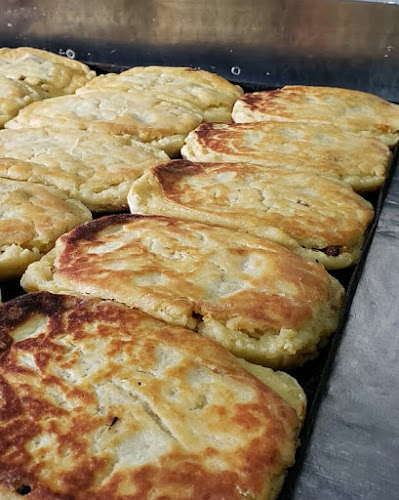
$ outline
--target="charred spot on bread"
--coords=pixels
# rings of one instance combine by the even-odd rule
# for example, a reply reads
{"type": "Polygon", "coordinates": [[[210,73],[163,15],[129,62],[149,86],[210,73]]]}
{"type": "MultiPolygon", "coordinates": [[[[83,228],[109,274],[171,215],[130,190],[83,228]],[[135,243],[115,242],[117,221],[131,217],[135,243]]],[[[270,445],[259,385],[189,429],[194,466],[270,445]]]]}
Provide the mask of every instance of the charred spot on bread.
{"type": "Polygon", "coordinates": [[[19,494],[23,496],[26,495],[28,495],[31,491],[31,487],[28,485],[22,485],[15,491],[19,494]]]}

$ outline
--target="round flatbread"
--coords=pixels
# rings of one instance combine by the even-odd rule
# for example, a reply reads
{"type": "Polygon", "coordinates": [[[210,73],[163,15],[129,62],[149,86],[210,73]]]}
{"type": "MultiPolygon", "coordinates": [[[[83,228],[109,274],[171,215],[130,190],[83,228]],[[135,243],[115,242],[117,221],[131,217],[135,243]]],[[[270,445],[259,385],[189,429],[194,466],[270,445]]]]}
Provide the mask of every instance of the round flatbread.
{"type": "Polygon", "coordinates": [[[271,121],[305,122],[318,124],[322,130],[324,125],[333,124],[347,130],[364,135],[378,138],[390,146],[394,146],[398,142],[399,136],[399,106],[388,102],[372,94],[348,89],[326,87],[304,86],[297,85],[295,86],[288,86],[272,91],[264,91],[245,94],[236,102],[233,112],[234,121],[240,123],[246,122],[271,121]]]}
{"type": "Polygon", "coordinates": [[[343,287],[322,266],[306,260],[281,246],[259,237],[203,224],[158,216],[135,216],[126,214],[105,217],[81,226],[57,240],[55,249],[37,263],[33,263],[24,274],[20,284],[28,291],[45,290],[57,293],[83,294],[117,301],[142,310],[173,325],[186,327],[216,340],[240,357],[274,368],[297,366],[316,355],[318,347],[336,328],[343,297],[343,287]]]}
{"type": "Polygon", "coordinates": [[[305,123],[281,122],[256,122],[239,124],[203,124],[189,134],[181,151],[184,158],[192,161],[215,162],[248,162],[262,165],[318,174],[339,179],[348,183],[357,191],[371,191],[379,188],[384,180],[391,155],[388,147],[379,140],[350,133],[332,125],[318,125],[305,123]]]}
{"type": "Polygon", "coordinates": [[[305,406],[305,396],[298,384],[286,374],[242,363],[216,343],[181,328],[171,327],[144,314],[115,303],[40,293],[20,297],[1,306],[0,347],[3,352],[0,358],[2,405],[0,415],[0,496],[9,500],[18,500],[22,497],[84,500],[90,498],[105,500],[172,498],[178,500],[214,498],[272,500],[276,498],[283,482],[286,467],[292,466],[305,406]]]}
{"type": "Polygon", "coordinates": [[[91,212],[77,200],[67,198],[65,194],[56,189],[43,186],[34,183],[14,181],[0,178],[0,280],[21,276],[28,264],[39,259],[54,246],[55,240],[61,235],[78,225],[91,219],[91,212]]]}

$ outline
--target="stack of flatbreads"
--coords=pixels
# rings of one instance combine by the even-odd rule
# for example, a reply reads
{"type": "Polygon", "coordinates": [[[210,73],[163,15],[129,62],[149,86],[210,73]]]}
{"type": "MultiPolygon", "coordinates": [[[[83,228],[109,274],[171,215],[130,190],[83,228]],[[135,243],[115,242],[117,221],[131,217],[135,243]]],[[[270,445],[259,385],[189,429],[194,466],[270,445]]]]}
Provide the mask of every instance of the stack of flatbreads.
{"type": "Polygon", "coordinates": [[[395,145],[399,137],[399,107],[370,94],[346,89],[295,86],[273,91],[247,93],[235,102],[232,115],[236,123],[205,123],[189,134],[181,151],[184,161],[155,166],[133,185],[128,197],[131,210],[135,213],[161,215],[172,214],[179,217],[211,223],[266,237],[305,257],[321,263],[328,269],[345,268],[357,262],[363,245],[365,232],[373,217],[373,210],[370,204],[353,191],[361,193],[378,189],[382,185],[392,155],[388,146],[395,145]]]}
{"type": "Polygon", "coordinates": [[[33,498],[164,499],[175,500],[209,498],[272,500],[278,497],[287,467],[292,466],[307,399],[294,378],[278,370],[298,367],[314,357],[337,327],[345,289],[326,269],[345,268],[357,262],[374,209],[358,192],[377,189],[383,181],[397,130],[397,108],[372,96],[351,91],[297,87],[297,97],[282,98],[267,111],[264,104],[273,93],[248,94],[216,75],[188,68],[140,67],[91,79],[75,93],[29,104],[0,133],[0,193],[4,200],[4,249],[8,256],[2,269],[11,269],[14,254],[20,261],[13,275],[23,274],[21,284],[28,294],[0,306],[0,367],[3,395],[1,420],[0,495],[13,500],[25,494],[33,498]],[[114,213],[91,221],[90,210],[96,213],[114,213]],[[132,214],[114,214],[129,207],[132,214]],[[171,160],[181,149],[182,159],[171,160]],[[353,98],[353,116],[348,112],[353,98]]]}

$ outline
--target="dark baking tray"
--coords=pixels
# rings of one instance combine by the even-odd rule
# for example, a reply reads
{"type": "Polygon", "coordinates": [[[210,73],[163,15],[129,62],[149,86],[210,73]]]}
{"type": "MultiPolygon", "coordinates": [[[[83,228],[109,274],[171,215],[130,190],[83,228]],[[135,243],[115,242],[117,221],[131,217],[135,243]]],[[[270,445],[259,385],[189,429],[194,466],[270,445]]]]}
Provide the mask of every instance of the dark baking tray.
{"type": "MultiPolygon", "coordinates": [[[[372,193],[367,193],[363,196],[374,205],[375,217],[367,232],[364,247],[358,264],[347,269],[329,272],[340,281],[345,288],[346,292],[344,305],[336,332],[332,336],[329,342],[317,358],[307,363],[302,367],[288,372],[296,378],[303,388],[307,396],[308,402],[307,414],[300,437],[301,444],[297,451],[295,466],[289,469],[287,477],[278,500],[289,500],[292,496],[296,481],[301,470],[307,447],[317,415],[318,410],[341,338],[344,332],[351,306],[375,231],[390,183],[399,162],[399,144],[395,149],[388,169],[386,179],[379,191],[372,193]]],[[[0,282],[3,302],[10,300],[24,293],[19,284],[19,279],[0,282]]],[[[126,68],[115,65],[99,65],[90,65],[99,74],[111,71],[120,72],[126,68]]],[[[247,92],[263,90],[270,90],[270,87],[238,81],[232,82],[238,84],[247,92]]]]}

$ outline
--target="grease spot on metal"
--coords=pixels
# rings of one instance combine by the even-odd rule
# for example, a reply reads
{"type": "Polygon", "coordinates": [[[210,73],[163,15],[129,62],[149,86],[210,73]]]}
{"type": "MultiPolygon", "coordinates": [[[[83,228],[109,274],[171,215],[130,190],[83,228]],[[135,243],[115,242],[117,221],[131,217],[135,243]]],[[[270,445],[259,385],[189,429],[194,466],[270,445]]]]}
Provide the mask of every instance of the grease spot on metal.
{"type": "Polygon", "coordinates": [[[74,50],[70,49],[67,49],[65,53],[68,58],[71,59],[75,59],[76,55],[74,50]]]}

